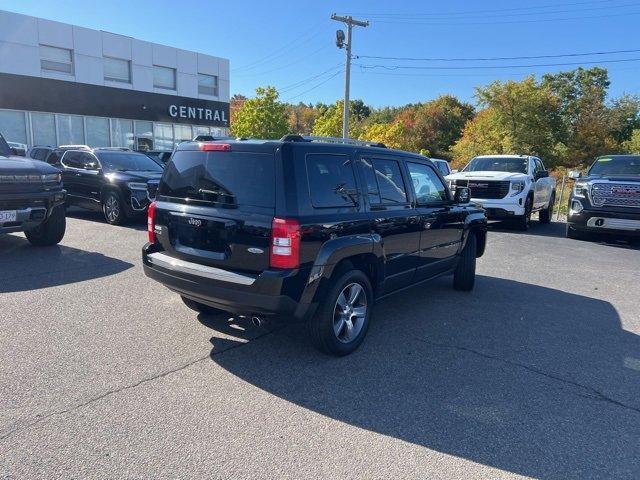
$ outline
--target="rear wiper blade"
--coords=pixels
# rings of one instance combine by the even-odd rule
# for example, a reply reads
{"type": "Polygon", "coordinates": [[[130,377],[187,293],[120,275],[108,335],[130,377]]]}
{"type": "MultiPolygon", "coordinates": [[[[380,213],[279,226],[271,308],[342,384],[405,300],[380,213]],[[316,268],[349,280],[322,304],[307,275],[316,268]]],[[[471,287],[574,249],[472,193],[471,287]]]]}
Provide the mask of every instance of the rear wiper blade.
{"type": "Polygon", "coordinates": [[[198,190],[198,193],[202,194],[219,195],[227,196],[232,197],[236,197],[233,194],[224,192],[220,190],[214,190],[202,189],[202,188],[198,190]]]}

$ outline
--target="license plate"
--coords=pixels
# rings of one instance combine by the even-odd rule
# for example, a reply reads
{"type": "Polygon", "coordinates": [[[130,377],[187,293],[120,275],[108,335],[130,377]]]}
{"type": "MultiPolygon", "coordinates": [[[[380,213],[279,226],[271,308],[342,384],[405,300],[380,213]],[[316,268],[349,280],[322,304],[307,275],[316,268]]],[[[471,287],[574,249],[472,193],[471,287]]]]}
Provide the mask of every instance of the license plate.
{"type": "Polygon", "coordinates": [[[15,222],[17,217],[17,212],[14,210],[10,211],[0,211],[0,224],[11,222],[15,222]]]}

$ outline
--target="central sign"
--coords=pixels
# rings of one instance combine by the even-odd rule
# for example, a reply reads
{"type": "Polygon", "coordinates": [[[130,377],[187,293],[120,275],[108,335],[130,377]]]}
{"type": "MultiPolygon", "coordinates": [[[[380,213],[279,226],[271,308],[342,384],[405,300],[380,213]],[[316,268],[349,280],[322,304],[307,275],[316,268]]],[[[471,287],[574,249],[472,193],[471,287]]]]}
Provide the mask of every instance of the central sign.
{"type": "Polygon", "coordinates": [[[228,121],[226,117],[226,112],[223,110],[213,109],[200,107],[196,107],[180,105],[175,105],[171,104],[168,110],[170,116],[176,118],[196,119],[200,120],[209,121],[221,122],[227,125],[228,121]]]}

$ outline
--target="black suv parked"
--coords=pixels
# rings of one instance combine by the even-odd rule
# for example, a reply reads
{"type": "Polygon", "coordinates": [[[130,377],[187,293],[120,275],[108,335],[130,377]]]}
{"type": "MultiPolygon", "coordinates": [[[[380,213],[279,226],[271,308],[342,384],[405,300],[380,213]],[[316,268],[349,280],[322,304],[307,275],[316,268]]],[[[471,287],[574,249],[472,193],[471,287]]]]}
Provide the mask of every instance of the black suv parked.
{"type": "Polygon", "coordinates": [[[454,273],[454,288],[471,291],[474,283],[476,257],[482,256],[486,241],[486,218],[483,210],[469,203],[469,189],[460,187],[453,199],[442,176],[427,157],[351,141],[318,141],[308,137],[288,136],[278,141],[235,141],[180,144],[160,181],[156,201],[149,207],[148,224],[149,242],[143,248],[144,273],[180,294],[188,306],[202,313],[218,309],[253,318],[257,324],[267,315],[282,315],[309,322],[312,340],[322,351],[345,356],[357,348],[367,332],[374,301],[395,291],[444,274],[454,273]]]}
{"type": "Polygon", "coordinates": [[[62,187],[61,174],[59,170],[43,162],[18,156],[12,156],[10,148],[0,133],[0,233],[23,231],[30,243],[40,246],[56,244],[61,241],[64,235],[66,226],[64,207],[65,192],[62,187]]]}
{"type": "Polygon", "coordinates": [[[569,238],[579,239],[588,237],[589,233],[598,232],[623,237],[640,237],[640,155],[610,155],[597,158],[585,177],[576,172],[570,172],[570,177],[576,179],[569,201],[569,211],[567,220],[566,235],[569,238]]]}
{"type": "Polygon", "coordinates": [[[67,203],[93,210],[102,211],[107,222],[111,224],[122,224],[127,218],[145,214],[149,203],[147,188],[147,181],[159,179],[163,171],[162,167],[148,156],[122,148],[75,149],[64,150],[57,165],[62,169],[63,181],[68,194],[67,203]]]}

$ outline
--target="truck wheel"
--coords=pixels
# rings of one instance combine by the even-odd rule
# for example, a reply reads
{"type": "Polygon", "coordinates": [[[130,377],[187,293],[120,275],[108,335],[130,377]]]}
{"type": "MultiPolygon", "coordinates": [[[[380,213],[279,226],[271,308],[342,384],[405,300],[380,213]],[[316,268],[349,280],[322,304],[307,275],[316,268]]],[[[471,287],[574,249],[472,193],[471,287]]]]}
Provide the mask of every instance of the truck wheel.
{"type": "Polygon", "coordinates": [[[309,332],[311,340],[316,347],[325,353],[337,356],[342,356],[350,354],[358,348],[366,335],[369,326],[373,304],[373,291],[368,277],[361,270],[349,270],[338,278],[333,285],[316,313],[309,323],[309,332]]]}
{"type": "Polygon", "coordinates": [[[25,236],[32,245],[41,246],[48,246],[58,244],[64,236],[66,228],[66,220],[64,206],[59,205],[54,207],[48,218],[37,227],[31,230],[25,231],[25,236]]]}
{"type": "Polygon", "coordinates": [[[532,197],[528,196],[525,202],[525,211],[523,216],[516,219],[515,221],[515,225],[517,229],[524,231],[528,230],[530,225],[532,212],[533,208],[533,202],[532,197]]]}
{"type": "Polygon", "coordinates": [[[553,212],[555,201],[555,191],[551,197],[547,208],[539,212],[539,220],[541,224],[549,224],[551,220],[553,212]]]}
{"type": "Polygon", "coordinates": [[[469,291],[473,289],[475,281],[476,259],[477,240],[474,234],[470,233],[465,246],[460,256],[458,263],[454,272],[454,276],[453,283],[454,289],[462,291],[469,291]]]}
{"type": "Polygon", "coordinates": [[[199,302],[198,302],[186,297],[182,296],[181,297],[182,300],[187,307],[197,312],[205,314],[209,314],[211,315],[216,314],[223,313],[223,311],[218,309],[199,302]]]}
{"type": "Polygon", "coordinates": [[[118,192],[110,191],[104,195],[102,203],[102,208],[105,219],[109,224],[116,225],[122,224],[126,219],[126,214],[124,208],[124,204],[118,192]]]}

